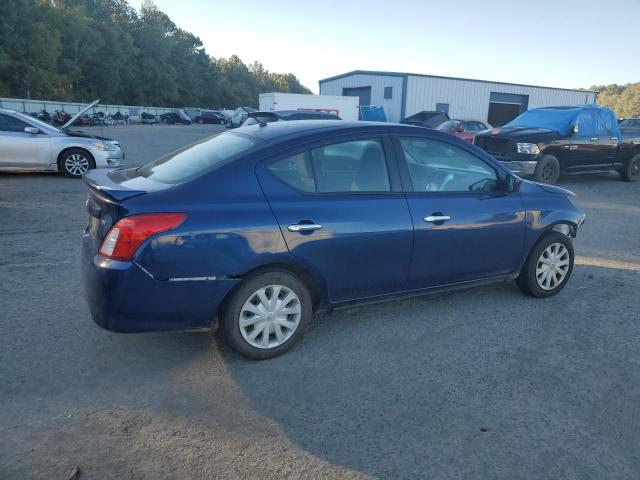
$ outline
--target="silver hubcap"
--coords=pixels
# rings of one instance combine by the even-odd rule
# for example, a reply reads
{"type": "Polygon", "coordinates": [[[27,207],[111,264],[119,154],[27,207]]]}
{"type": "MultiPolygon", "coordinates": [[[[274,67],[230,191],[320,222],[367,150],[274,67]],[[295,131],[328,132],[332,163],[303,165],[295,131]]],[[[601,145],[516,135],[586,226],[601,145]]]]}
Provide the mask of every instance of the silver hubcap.
{"type": "Polygon", "coordinates": [[[76,153],[68,156],[65,160],[65,167],[68,172],[73,175],[79,176],[85,174],[89,169],[89,163],[87,158],[80,154],[76,153]]]}
{"type": "Polygon", "coordinates": [[[569,270],[570,258],[569,252],[563,244],[559,243],[554,243],[546,248],[542,253],[538,260],[536,270],[536,279],[539,286],[545,290],[551,290],[562,284],[569,270]]]}
{"type": "Polygon", "coordinates": [[[243,337],[251,346],[262,349],[274,348],[283,344],[294,334],[300,322],[301,314],[301,306],[299,298],[293,290],[281,285],[269,285],[258,290],[251,294],[241,309],[239,320],[240,331],[243,337]]]}

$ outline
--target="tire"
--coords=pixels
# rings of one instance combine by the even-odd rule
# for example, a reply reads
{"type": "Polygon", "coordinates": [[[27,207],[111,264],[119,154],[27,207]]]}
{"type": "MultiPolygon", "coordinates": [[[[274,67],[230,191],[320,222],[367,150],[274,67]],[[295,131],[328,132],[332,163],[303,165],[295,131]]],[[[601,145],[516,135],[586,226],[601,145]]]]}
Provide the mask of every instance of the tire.
{"type": "Polygon", "coordinates": [[[627,164],[624,169],[619,172],[620,176],[623,181],[631,182],[640,181],[640,153],[637,153],[630,158],[627,164]]]}
{"type": "Polygon", "coordinates": [[[256,275],[245,280],[224,305],[220,320],[228,342],[237,352],[246,357],[258,360],[276,357],[291,349],[302,337],[312,315],[312,300],[308,289],[296,276],[284,271],[273,271],[256,275]],[[271,302],[277,292],[280,305],[271,302]],[[264,328],[268,328],[268,335],[265,341],[264,328]],[[276,314],[285,311],[289,313],[276,314]],[[280,332],[280,339],[276,330],[280,332]]]}
{"type": "Polygon", "coordinates": [[[546,234],[533,248],[516,282],[520,289],[525,293],[537,298],[545,298],[557,294],[567,283],[571,275],[574,263],[574,251],[571,239],[562,233],[552,231],[546,234]],[[548,268],[549,263],[544,262],[544,254],[553,267],[553,279],[548,273],[544,275],[548,268]],[[551,256],[555,248],[556,256],[551,256]]]}
{"type": "Polygon", "coordinates": [[[92,169],[96,168],[95,162],[90,153],[85,150],[78,148],[72,148],[62,153],[58,160],[58,172],[65,176],[71,178],[81,179],[85,173],[92,169]]]}
{"type": "Polygon", "coordinates": [[[548,154],[550,155],[543,155],[541,159],[538,162],[533,175],[534,181],[549,184],[555,184],[560,176],[560,164],[556,156],[548,154]]]}

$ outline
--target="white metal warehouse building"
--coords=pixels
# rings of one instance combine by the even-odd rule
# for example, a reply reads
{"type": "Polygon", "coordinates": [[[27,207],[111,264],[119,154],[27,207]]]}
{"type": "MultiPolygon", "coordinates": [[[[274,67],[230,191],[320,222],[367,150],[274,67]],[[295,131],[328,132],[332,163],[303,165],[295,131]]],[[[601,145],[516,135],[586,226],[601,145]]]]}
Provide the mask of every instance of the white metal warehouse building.
{"type": "Polygon", "coordinates": [[[503,125],[527,109],[550,106],[589,104],[595,103],[597,92],[546,87],[408,73],[357,70],[318,81],[320,95],[356,96],[360,98],[360,106],[367,105],[384,106],[389,122],[397,122],[422,110],[447,112],[450,118],[480,120],[495,126],[503,125]]]}

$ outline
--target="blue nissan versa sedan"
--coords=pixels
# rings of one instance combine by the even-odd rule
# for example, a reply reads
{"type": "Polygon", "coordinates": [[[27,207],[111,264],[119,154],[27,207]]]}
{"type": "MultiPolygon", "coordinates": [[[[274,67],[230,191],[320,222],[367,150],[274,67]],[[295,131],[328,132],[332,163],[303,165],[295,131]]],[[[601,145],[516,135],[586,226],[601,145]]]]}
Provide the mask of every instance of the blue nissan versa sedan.
{"type": "Polygon", "coordinates": [[[413,294],[515,278],[521,289],[534,297],[549,297],[563,288],[571,275],[574,259],[572,240],[585,217],[571,202],[568,190],[522,180],[480,149],[448,134],[413,126],[363,122],[301,121],[254,125],[209,138],[137,169],[89,172],[84,179],[91,190],[86,204],[91,218],[83,239],[83,274],[90,311],[96,323],[108,330],[124,332],[204,328],[219,322],[233,348],[249,358],[264,359],[284,353],[301,338],[314,310],[402,294],[413,294]]]}

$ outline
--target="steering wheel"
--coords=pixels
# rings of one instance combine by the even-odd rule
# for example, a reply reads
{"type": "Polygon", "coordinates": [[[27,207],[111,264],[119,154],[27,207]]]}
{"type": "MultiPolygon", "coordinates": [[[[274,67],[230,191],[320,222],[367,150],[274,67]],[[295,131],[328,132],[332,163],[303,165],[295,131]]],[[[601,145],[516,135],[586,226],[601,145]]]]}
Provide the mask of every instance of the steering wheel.
{"type": "Polygon", "coordinates": [[[452,173],[448,173],[442,183],[438,189],[438,191],[444,191],[444,188],[454,179],[454,175],[452,173]]]}

